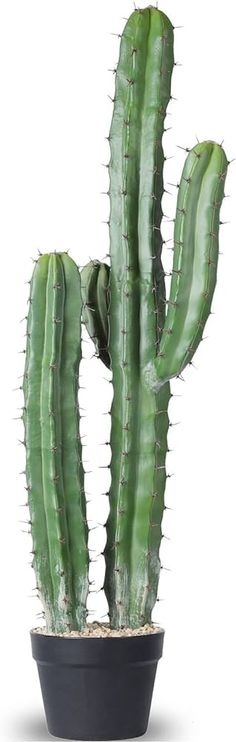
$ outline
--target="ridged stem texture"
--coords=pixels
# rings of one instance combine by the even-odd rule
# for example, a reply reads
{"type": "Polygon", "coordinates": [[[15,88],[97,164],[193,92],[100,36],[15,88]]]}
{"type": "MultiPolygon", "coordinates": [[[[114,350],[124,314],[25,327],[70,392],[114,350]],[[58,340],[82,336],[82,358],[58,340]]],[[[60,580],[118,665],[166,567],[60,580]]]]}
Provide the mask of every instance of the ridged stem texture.
{"type": "Polygon", "coordinates": [[[168,383],[159,397],[143,384],[144,368],[156,357],[160,333],[165,313],[165,292],[161,253],[162,242],[159,225],[162,217],[161,201],[163,190],[162,172],[164,159],[162,141],[166,109],[170,96],[171,75],[173,66],[173,28],[166,16],[151,7],[142,11],[133,13],[126,26],[122,38],[116,80],[114,111],[110,134],[110,241],[111,263],[110,290],[110,332],[109,349],[113,374],[114,394],[112,409],[112,423],[111,440],[112,453],[111,470],[110,513],[107,526],[106,569],[105,589],[109,604],[112,626],[137,626],[151,620],[151,612],[156,599],[158,577],[160,569],[159,552],[161,537],[161,521],[164,504],[165,472],[168,420],[167,410],[170,392],[168,383]]]}
{"type": "Polygon", "coordinates": [[[219,248],[220,209],[224,195],[224,188],[228,162],[224,151],[220,145],[210,141],[206,141],[195,146],[189,153],[185,163],[179,187],[174,234],[174,259],[168,309],[157,358],[148,362],[145,373],[148,385],[157,390],[169,379],[178,375],[191,360],[202,338],[203,331],[210,312],[216,283],[219,248]]]}
{"type": "Polygon", "coordinates": [[[72,628],[82,628],[86,622],[86,601],[88,589],[88,564],[86,515],[77,398],[80,355],[80,321],[82,304],[79,273],[76,264],[65,254],[51,254],[40,257],[35,267],[31,283],[30,304],[27,328],[27,345],[24,381],[24,413],[27,483],[33,546],[33,565],[35,569],[38,589],[44,607],[47,629],[51,631],[66,631],[72,628]]]}
{"type": "Polygon", "coordinates": [[[27,482],[33,543],[34,564],[39,592],[43,601],[48,629],[55,631],[84,627],[86,620],[86,601],[88,590],[88,560],[86,515],[77,399],[80,350],[81,314],[98,356],[112,372],[114,393],[111,412],[111,469],[110,510],[107,526],[105,589],[112,628],[137,627],[151,621],[157,594],[161,566],[160,549],[163,536],[162,521],[165,508],[166,462],[169,419],[170,379],[181,374],[198,347],[210,310],[216,282],[219,247],[220,211],[228,162],[221,146],[211,141],[196,144],[188,153],[179,185],[174,232],[174,248],[170,296],[166,300],[165,277],[161,258],[163,242],[161,234],[164,156],[162,142],[167,105],[171,96],[171,79],[174,62],[173,49],[173,27],[168,18],[155,7],[133,12],[122,34],[115,86],[114,109],[110,133],[110,267],[95,260],[82,269],[81,280],[76,266],[66,254],[45,255],[37,262],[32,280],[27,335],[26,366],[24,380],[25,407],[24,414],[27,461],[27,482]]]}
{"type": "Polygon", "coordinates": [[[110,245],[111,263],[110,286],[109,351],[113,375],[114,395],[112,407],[110,512],[107,526],[106,565],[105,589],[109,605],[111,624],[116,627],[136,626],[150,621],[156,598],[161,564],[160,555],[166,474],[165,461],[167,452],[169,380],[180,373],[190,361],[200,341],[209,314],[216,281],[218,254],[219,214],[224,193],[227,159],[221,146],[211,142],[200,143],[188,153],[179,188],[174,236],[174,257],[170,296],[166,301],[164,272],[161,260],[162,242],[161,231],[164,159],[162,141],[167,104],[170,98],[171,78],[173,66],[173,26],[160,10],[150,7],[132,14],[122,34],[115,89],[114,110],[110,134],[110,245]]]}

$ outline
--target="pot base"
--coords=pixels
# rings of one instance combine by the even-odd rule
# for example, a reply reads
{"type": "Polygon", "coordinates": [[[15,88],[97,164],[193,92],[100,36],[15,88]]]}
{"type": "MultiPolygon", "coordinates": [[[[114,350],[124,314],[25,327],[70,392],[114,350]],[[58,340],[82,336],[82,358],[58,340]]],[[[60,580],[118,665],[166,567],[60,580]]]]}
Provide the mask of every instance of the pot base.
{"type": "Polygon", "coordinates": [[[66,739],[98,741],[129,739],[142,736],[147,729],[157,664],[162,654],[164,632],[161,630],[156,634],[123,638],[96,639],[88,638],[62,638],[31,632],[32,651],[37,663],[48,728],[52,735],[66,739]]]}

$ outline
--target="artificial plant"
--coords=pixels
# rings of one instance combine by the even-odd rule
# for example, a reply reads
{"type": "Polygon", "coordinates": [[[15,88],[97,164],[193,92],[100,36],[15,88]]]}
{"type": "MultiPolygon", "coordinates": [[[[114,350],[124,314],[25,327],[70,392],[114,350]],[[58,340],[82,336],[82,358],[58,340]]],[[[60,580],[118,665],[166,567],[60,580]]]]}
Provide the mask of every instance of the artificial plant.
{"type": "Polygon", "coordinates": [[[122,33],[114,96],[114,110],[109,138],[111,155],[109,164],[110,230],[110,267],[96,260],[84,267],[81,275],[72,260],[64,253],[39,257],[32,277],[24,385],[25,401],[24,417],[27,458],[27,481],[37,583],[44,607],[47,627],[54,631],[82,628],[86,622],[86,599],[88,591],[88,564],[86,509],[77,400],[78,374],[80,357],[81,315],[102,362],[111,368],[114,393],[111,412],[111,467],[110,512],[107,523],[106,564],[105,588],[112,628],[135,627],[151,622],[152,612],[156,599],[160,567],[159,551],[162,537],[162,519],[165,506],[166,461],[168,428],[168,405],[170,397],[170,379],[180,374],[191,359],[202,337],[204,326],[209,315],[216,281],[218,254],[219,217],[228,163],[222,146],[210,141],[199,143],[188,153],[179,185],[174,232],[174,251],[170,295],[166,300],[164,271],[161,258],[163,242],[161,234],[164,156],[162,142],[166,111],[171,95],[171,77],[174,64],[172,24],[165,14],[152,6],[132,13],[122,33]]]}

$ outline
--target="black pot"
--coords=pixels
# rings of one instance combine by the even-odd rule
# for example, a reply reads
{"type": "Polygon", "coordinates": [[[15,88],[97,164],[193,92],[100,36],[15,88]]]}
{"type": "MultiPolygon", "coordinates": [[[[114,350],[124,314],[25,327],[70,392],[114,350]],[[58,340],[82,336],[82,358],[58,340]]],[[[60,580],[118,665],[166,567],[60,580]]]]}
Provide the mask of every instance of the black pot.
{"type": "Polygon", "coordinates": [[[158,661],[162,655],[164,630],[154,634],[140,636],[109,638],[68,638],[47,635],[31,632],[31,639],[33,656],[37,663],[48,728],[50,733],[58,737],[80,740],[105,740],[126,739],[140,736],[145,733],[148,723],[154,683],[158,661]]]}

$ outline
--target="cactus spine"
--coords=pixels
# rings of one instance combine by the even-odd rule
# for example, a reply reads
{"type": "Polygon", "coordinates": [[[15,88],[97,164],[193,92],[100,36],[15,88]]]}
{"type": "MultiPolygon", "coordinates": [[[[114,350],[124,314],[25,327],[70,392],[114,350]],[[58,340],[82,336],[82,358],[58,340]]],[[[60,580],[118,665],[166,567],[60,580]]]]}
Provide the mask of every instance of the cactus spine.
{"type": "Polygon", "coordinates": [[[168,311],[158,352],[156,359],[147,365],[146,372],[147,383],[157,389],[169,379],[180,374],[188,362],[190,362],[201,339],[204,327],[210,312],[212,299],[216,283],[219,248],[219,211],[224,195],[224,185],[228,163],[222,147],[214,142],[204,142],[196,145],[187,157],[179,187],[174,235],[174,259],[168,311]]]}
{"type": "Polygon", "coordinates": [[[109,347],[113,374],[114,394],[112,409],[111,445],[112,449],[110,507],[106,553],[106,589],[112,626],[136,625],[150,621],[152,608],[155,602],[159,567],[158,548],[161,538],[161,518],[165,481],[165,458],[167,443],[167,408],[169,396],[168,385],[161,397],[161,401],[143,385],[143,370],[156,354],[156,345],[163,320],[165,295],[163,270],[161,262],[161,245],[160,223],[162,218],[161,199],[163,191],[163,160],[162,138],[166,109],[170,95],[171,76],[173,65],[173,30],[168,18],[152,9],[132,14],[123,33],[116,79],[114,110],[110,134],[110,241],[111,263],[110,294],[110,338],[109,347]]]}
{"type": "Polygon", "coordinates": [[[112,454],[111,469],[110,513],[107,526],[106,573],[105,587],[109,605],[112,625],[118,627],[125,625],[137,626],[151,620],[151,613],[155,602],[160,569],[159,550],[162,534],[161,524],[164,507],[168,421],[169,379],[180,372],[191,358],[202,336],[203,327],[208,316],[215,284],[218,249],[219,209],[222,201],[227,162],[222,147],[209,142],[197,146],[188,156],[180,184],[175,230],[173,275],[167,316],[165,320],[165,294],[164,275],[161,259],[162,240],[161,233],[164,155],[162,145],[166,108],[170,98],[171,77],[173,66],[173,28],[167,16],[152,7],[133,12],[122,35],[116,79],[114,110],[110,134],[110,242],[111,264],[110,291],[110,335],[109,344],[114,386],[111,439],[112,454]]]}
{"type": "Polygon", "coordinates": [[[25,437],[27,457],[26,462],[27,483],[33,544],[33,560],[39,592],[44,607],[47,627],[50,631],[61,631],[70,628],[82,628],[86,622],[86,603],[88,583],[87,527],[85,521],[85,504],[77,403],[78,369],[80,358],[80,326],[81,304],[80,278],[76,264],[65,254],[53,254],[40,257],[35,267],[31,285],[30,305],[27,329],[27,346],[24,385],[25,406],[24,411],[25,437]]]}
{"type": "Polygon", "coordinates": [[[174,62],[172,24],[160,10],[150,7],[133,12],[122,34],[115,87],[114,110],[110,133],[110,267],[95,260],[82,269],[81,279],[74,263],[64,254],[46,255],[39,259],[32,280],[24,386],[25,400],[24,414],[29,502],[37,583],[45,608],[47,627],[54,631],[83,627],[86,620],[86,600],[88,588],[87,528],[77,402],[78,369],[80,357],[80,323],[81,313],[98,355],[105,365],[112,370],[114,393],[112,405],[110,510],[107,526],[105,589],[112,627],[136,627],[150,622],[156,598],[161,565],[159,553],[162,537],[162,519],[165,506],[166,460],[169,417],[170,379],[180,374],[192,357],[199,344],[209,314],[216,281],[218,254],[219,217],[228,162],[221,146],[211,141],[199,143],[188,153],[179,186],[174,233],[174,257],[169,301],[166,300],[161,233],[164,155],[162,141],[166,111],[171,95],[171,79],[174,62]]]}

